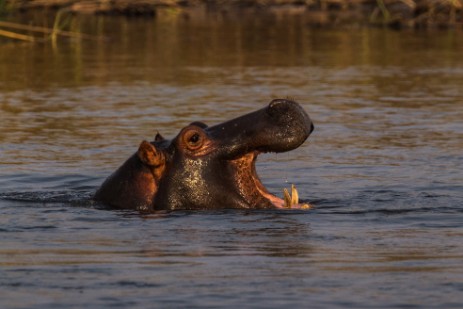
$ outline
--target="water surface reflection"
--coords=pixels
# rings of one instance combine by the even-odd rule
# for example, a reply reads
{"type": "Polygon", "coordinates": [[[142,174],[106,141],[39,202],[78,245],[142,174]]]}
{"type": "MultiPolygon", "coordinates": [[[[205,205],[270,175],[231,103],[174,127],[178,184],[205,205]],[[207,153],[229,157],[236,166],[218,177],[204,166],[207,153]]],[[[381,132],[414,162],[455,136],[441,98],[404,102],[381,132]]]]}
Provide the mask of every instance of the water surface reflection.
{"type": "Polygon", "coordinates": [[[263,20],[184,21],[175,19],[133,20],[107,18],[91,19],[79,17],[76,21],[83,31],[111,37],[110,41],[71,41],[39,45],[0,43],[0,208],[2,244],[0,251],[1,287],[9,292],[0,301],[5,307],[26,308],[135,307],[235,307],[245,305],[264,308],[292,306],[376,308],[407,307],[461,308],[462,258],[463,142],[463,67],[461,34],[457,32],[425,33],[397,32],[375,29],[352,31],[310,29],[295,19],[270,22],[263,20]],[[316,206],[311,212],[252,211],[179,212],[144,215],[105,209],[90,198],[102,180],[136,150],[141,139],[152,139],[158,130],[167,137],[174,137],[181,127],[197,119],[211,125],[261,107],[275,97],[295,97],[314,119],[316,131],[300,149],[284,154],[259,156],[258,171],[269,190],[281,196],[282,188],[296,182],[302,198],[316,206]]]}

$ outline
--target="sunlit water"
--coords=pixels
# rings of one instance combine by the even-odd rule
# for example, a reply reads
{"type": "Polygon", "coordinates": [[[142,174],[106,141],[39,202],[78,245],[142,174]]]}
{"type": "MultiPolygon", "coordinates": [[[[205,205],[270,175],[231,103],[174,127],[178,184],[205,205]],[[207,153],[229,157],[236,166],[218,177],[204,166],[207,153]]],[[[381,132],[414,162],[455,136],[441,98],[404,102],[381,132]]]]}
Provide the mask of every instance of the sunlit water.
{"type": "Polygon", "coordinates": [[[370,30],[341,31],[309,29],[296,20],[231,22],[223,19],[203,22],[172,19],[134,20],[103,18],[81,21],[82,30],[110,37],[109,41],[103,40],[34,45],[1,41],[0,48],[0,304],[2,308],[72,308],[221,307],[236,308],[240,306],[263,308],[281,307],[420,308],[461,308],[463,304],[463,39],[462,33],[417,33],[370,30]],[[300,102],[312,117],[316,129],[305,145],[290,153],[261,155],[257,171],[271,192],[281,196],[282,189],[295,183],[303,200],[316,205],[311,211],[210,211],[158,213],[150,215],[106,209],[90,200],[99,184],[136,150],[142,139],[152,139],[157,131],[173,138],[183,126],[198,119],[211,125],[257,109],[278,97],[291,97],[300,102]]]}

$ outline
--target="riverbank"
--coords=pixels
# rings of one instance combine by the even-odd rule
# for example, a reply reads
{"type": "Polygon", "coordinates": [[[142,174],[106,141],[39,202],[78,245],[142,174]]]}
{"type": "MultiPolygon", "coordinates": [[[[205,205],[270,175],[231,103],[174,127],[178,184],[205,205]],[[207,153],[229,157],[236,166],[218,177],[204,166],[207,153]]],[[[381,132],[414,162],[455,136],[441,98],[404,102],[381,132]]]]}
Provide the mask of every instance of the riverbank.
{"type": "Polygon", "coordinates": [[[144,16],[174,15],[188,19],[201,18],[215,16],[226,18],[235,19],[245,16],[265,15],[280,16],[296,16],[303,19],[308,25],[323,27],[331,27],[350,25],[388,26],[398,28],[463,28],[463,0],[308,0],[304,1],[296,0],[151,0],[0,0],[4,12],[15,14],[40,10],[51,12],[60,10],[76,14],[144,16]]]}

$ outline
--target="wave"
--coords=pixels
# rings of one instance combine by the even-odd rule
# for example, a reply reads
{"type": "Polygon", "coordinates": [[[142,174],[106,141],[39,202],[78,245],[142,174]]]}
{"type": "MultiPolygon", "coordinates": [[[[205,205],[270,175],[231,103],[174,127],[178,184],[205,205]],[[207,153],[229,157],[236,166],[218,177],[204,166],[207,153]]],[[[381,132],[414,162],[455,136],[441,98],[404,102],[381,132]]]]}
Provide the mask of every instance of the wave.
{"type": "MultiPolygon", "coordinates": [[[[311,199],[301,199],[302,202],[311,204],[315,207],[309,211],[302,211],[302,213],[339,215],[361,215],[376,214],[390,216],[401,216],[415,214],[437,213],[442,214],[463,214],[463,206],[460,186],[440,187],[419,188],[415,190],[408,190],[404,188],[393,187],[389,188],[376,188],[360,189],[354,192],[328,191],[320,192],[311,199]]],[[[104,209],[104,205],[92,201],[92,196],[105,177],[77,174],[61,175],[13,174],[13,175],[0,176],[0,200],[25,203],[48,204],[60,203],[86,207],[91,206],[104,209]]]]}

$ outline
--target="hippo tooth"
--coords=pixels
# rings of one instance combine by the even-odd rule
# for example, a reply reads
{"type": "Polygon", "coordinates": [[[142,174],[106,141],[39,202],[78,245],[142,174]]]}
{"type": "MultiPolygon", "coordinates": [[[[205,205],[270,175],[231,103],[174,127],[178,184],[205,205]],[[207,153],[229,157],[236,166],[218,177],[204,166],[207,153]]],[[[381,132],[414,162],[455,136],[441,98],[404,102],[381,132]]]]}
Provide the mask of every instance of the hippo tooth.
{"type": "Polygon", "coordinates": [[[313,208],[313,206],[307,203],[304,203],[299,205],[299,199],[298,192],[294,184],[292,184],[291,187],[291,193],[290,195],[288,189],[284,188],[283,192],[284,194],[284,207],[289,208],[293,208],[291,207],[295,206],[300,209],[304,209],[305,210],[313,208]]]}
{"type": "Polygon", "coordinates": [[[299,199],[297,190],[294,184],[292,184],[291,187],[291,206],[296,205],[299,203],[299,199]]]}
{"type": "Polygon", "coordinates": [[[291,205],[292,200],[288,191],[285,187],[283,191],[284,197],[284,204],[286,208],[291,208],[292,204],[291,205]]]}
{"type": "Polygon", "coordinates": [[[284,196],[284,204],[286,208],[291,208],[299,203],[299,199],[297,190],[294,184],[292,184],[291,187],[291,195],[288,190],[289,189],[284,188],[283,192],[284,196]]]}

